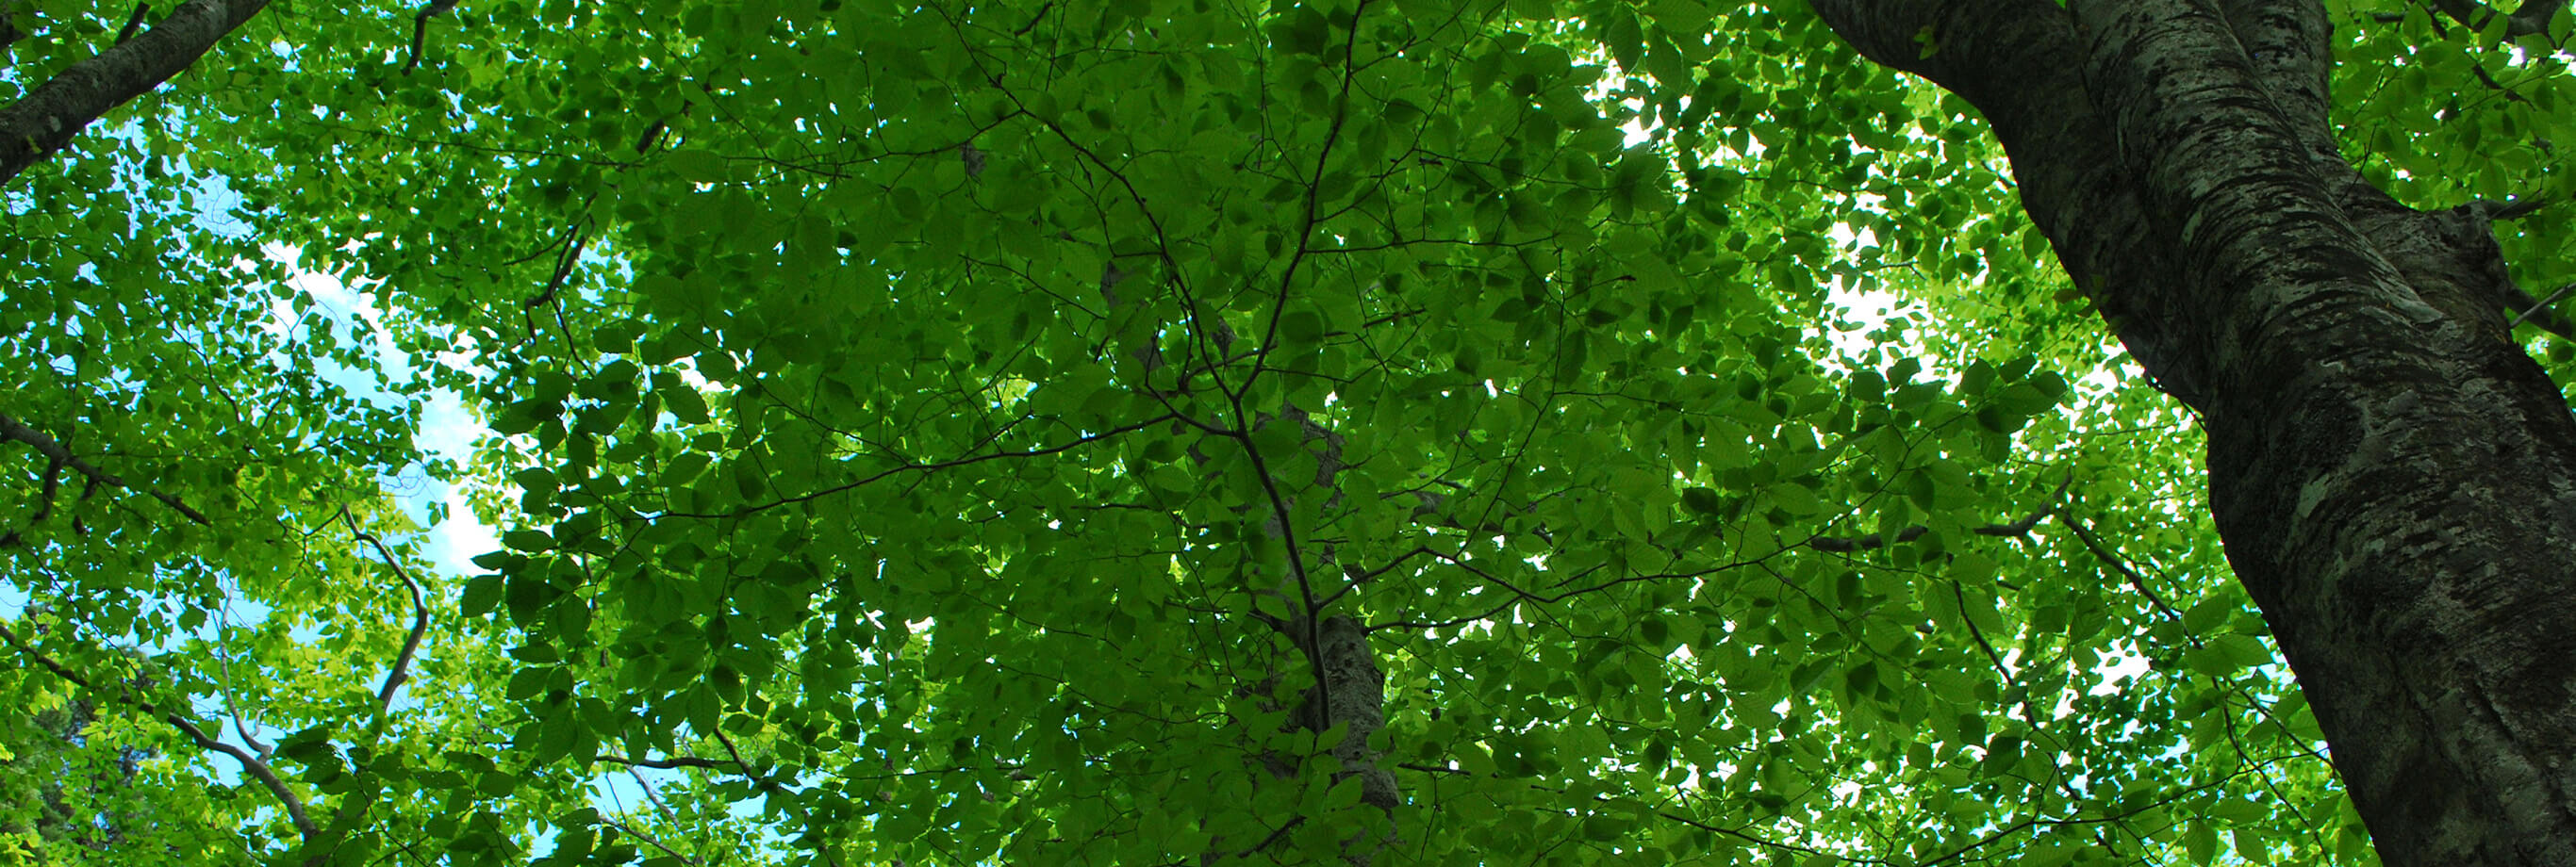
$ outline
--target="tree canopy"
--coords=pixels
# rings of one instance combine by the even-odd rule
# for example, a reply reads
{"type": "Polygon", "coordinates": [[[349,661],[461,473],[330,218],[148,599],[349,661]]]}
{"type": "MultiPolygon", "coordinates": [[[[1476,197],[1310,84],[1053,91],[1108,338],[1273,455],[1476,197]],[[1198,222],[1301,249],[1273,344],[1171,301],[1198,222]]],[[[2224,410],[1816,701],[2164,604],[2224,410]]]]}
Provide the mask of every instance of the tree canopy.
{"type": "MultiPolygon", "coordinates": [[[[0,279],[0,859],[31,863],[556,864],[2375,864],[2313,715],[2212,526],[2197,412],[2140,368],[2028,215],[1986,115],[1944,86],[1866,60],[1804,3],[1420,0],[1005,2],[440,0],[424,7],[197,0],[172,8],[40,0],[0,4],[6,229],[0,279]],[[422,486],[459,489],[502,544],[461,573],[439,567],[422,486]],[[442,394],[464,400],[484,426],[469,457],[421,446],[422,421],[442,394]]],[[[2576,280],[2561,142],[2576,144],[2576,97],[2555,5],[2331,0],[2333,150],[2388,196],[2418,209],[2478,205],[2523,286],[2576,280]]],[[[2506,324],[2565,382],[2572,358],[2548,299],[2506,324]]],[[[1918,60],[1979,47],[1922,27],[1918,60]]]]}

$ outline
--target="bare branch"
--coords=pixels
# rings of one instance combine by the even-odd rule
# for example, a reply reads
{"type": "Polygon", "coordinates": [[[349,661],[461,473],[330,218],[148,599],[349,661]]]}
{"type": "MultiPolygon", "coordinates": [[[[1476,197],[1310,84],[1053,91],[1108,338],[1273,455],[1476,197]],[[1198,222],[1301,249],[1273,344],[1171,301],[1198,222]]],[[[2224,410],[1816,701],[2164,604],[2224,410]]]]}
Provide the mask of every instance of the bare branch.
{"type": "MultiPolygon", "coordinates": [[[[1817,536],[1806,541],[1804,545],[1815,550],[1833,553],[1844,553],[1882,548],[1915,540],[1928,532],[1928,527],[1919,524],[1906,527],[1895,533],[1892,542],[1881,534],[1874,533],[1856,537],[1839,537],[1817,536]]],[[[1973,534],[1997,537],[2025,537],[2038,523],[2057,509],[2057,501],[2062,498],[2072,482],[2071,473],[2048,498],[2048,504],[2019,520],[2008,524],[1992,524],[1971,528],[1973,534]]]]}
{"type": "Polygon", "coordinates": [[[187,68],[215,44],[268,5],[271,0],[189,0],[145,32],[62,70],[12,105],[0,109],[0,184],[68,145],[82,130],[112,109],[152,90],[187,68]]]}
{"type": "Polygon", "coordinates": [[[414,30],[410,45],[409,58],[401,72],[407,76],[419,65],[425,38],[426,23],[429,19],[452,9],[457,5],[458,0],[432,0],[415,15],[414,30]]]}
{"type": "Polygon", "coordinates": [[[356,533],[356,537],[372,546],[383,561],[403,583],[409,594],[414,611],[413,623],[397,656],[378,691],[380,711],[387,712],[398,689],[408,678],[408,670],[424,638],[429,618],[424,596],[418,584],[400,564],[388,547],[375,535],[357,529],[354,517],[344,507],[342,514],[356,533]]]}
{"type": "Polygon", "coordinates": [[[524,302],[525,306],[531,308],[539,307],[551,302],[573,273],[587,240],[585,227],[577,223],[572,232],[569,243],[558,257],[549,281],[539,294],[524,302]]]}
{"type": "Polygon", "coordinates": [[[2182,617],[2179,612],[2146,584],[2144,577],[2137,572],[2120,556],[2105,544],[2078,517],[2060,512],[2060,520],[2074,531],[2085,547],[2104,563],[2123,575],[2134,589],[2151,602],[2157,609],[2176,619],[2182,617]]]}
{"type": "Polygon", "coordinates": [[[644,833],[613,815],[603,814],[601,818],[624,834],[640,840],[684,864],[695,866],[699,864],[698,860],[675,850],[654,837],[644,833]]]}
{"type": "Polygon", "coordinates": [[[2508,296],[2508,306],[2518,300],[2529,305],[2520,309],[2518,315],[2507,324],[2508,331],[2528,320],[2553,333],[2571,340],[2576,340],[2576,330],[2550,306],[2576,288],[2575,282],[2560,287],[2544,298],[2534,301],[2526,290],[2513,287],[2514,296],[2508,296]]]}
{"type": "MultiPolygon", "coordinates": [[[[0,413],[0,440],[16,441],[30,446],[56,464],[79,472],[94,484],[141,491],[159,500],[198,525],[209,525],[207,517],[173,496],[155,489],[138,488],[74,455],[67,447],[44,433],[4,413],[0,413]]],[[[6,142],[0,142],[0,150],[6,150],[6,142]]]]}
{"type": "MultiPolygon", "coordinates": [[[[2513,13],[2507,15],[2507,38],[2547,33],[2556,15],[2568,5],[2568,0],[2524,0],[2513,13]]],[[[2424,0],[2424,6],[2474,30],[2483,30],[2499,12],[2493,7],[2475,0],[2424,0]]]]}
{"type": "MultiPolygon", "coordinates": [[[[719,729],[709,733],[723,746],[730,757],[735,770],[760,788],[785,801],[780,805],[796,811],[810,829],[822,836],[821,829],[815,826],[811,812],[798,802],[794,791],[765,774],[755,771],[750,763],[744,759],[734,743],[719,729]]],[[[818,849],[829,867],[841,867],[835,850],[827,845],[819,845],[818,849]]]]}
{"type": "Polygon", "coordinates": [[[2550,204],[2551,198],[2542,195],[2509,196],[2505,202],[2497,202],[2490,200],[2480,200],[2478,203],[2488,219],[2502,221],[2515,220],[2535,212],[2550,204]]]}
{"type": "Polygon", "coordinates": [[[705,769],[747,774],[748,768],[734,760],[714,759],[691,756],[678,756],[661,759],[642,759],[603,755],[594,756],[594,761],[644,768],[667,770],[688,768],[705,769]]]}
{"type": "Polygon", "coordinates": [[[114,44],[121,44],[137,32],[149,12],[150,7],[149,3],[138,3],[127,21],[114,40],[114,44]]]}
{"type": "Polygon", "coordinates": [[[228,642],[229,628],[229,590],[225,606],[219,614],[217,637],[216,659],[221,679],[218,684],[224,703],[226,712],[237,735],[263,759],[273,756],[274,748],[252,734],[235,698],[229,664],[231,653],[228,642]]]}
{"type": "MultiPolygon", "coordinates": [[[[1994,646],[1973,618],[1963,616],[1961,620],[1966,624],[1972,638],[1986,653],[2007,684],[2017,684],[2016,677],[1994,646]]],[[[1953,595],[1963,612],[1968,606],[1961,582],[1952,579],[1953,595]]]]}
{"type": "MultiPolygon", "coordinates": [[[[240,764],[246,773],[257,780],[281,802],[292,824],[305,839],[310,840],[319,833],[308,817],[304,804],[265,761],[246,750],[211,737],[191,720],[175,712],[162,710],[147,700],[132,697],[131,703],[146,714],[159,718],[180,731],[199,747],[228,755],[240,764]]],[[[88,680],[25,642],[4,623],[0,623],[0,639],[27,656],[56,676],[88,692],[102,696],[106,694],[88,680]]]]}
{"type": "Polygon", "coordinates": [[[656,809],[664,820],[675,823],[679,820],[676,814],[660,797],[651,782],[641,774],[638,768],[630,766],[626,769],[629,776],[637,785],[646,798],[656,809]]]}

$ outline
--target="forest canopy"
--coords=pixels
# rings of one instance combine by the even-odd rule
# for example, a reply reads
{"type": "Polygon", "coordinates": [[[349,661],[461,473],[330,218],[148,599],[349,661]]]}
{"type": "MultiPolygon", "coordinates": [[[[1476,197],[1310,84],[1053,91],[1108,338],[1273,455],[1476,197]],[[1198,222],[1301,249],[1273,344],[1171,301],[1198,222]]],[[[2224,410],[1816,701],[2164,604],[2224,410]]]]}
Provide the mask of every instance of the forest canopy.
{"type": "MultiPolygon", "coordinates": [[[[1871,864],[2378,864],[2314,714],[2212,524],[2198,389],[2123,345],[2135,320],[2062,267],[1980,105],[1862,56],[1808,5],[1557,0],[1009,0],[1005,2],[442,0],[427,5],[0,1],[0,208],[0,862],[43,864],[1871,864]]],[[[2562,5],[2336,0],[2314,5],[2332,24],[2332,154],[2408,208],[2484,205],[2514,279],[2538,290],[2576,280],[2563,143],[2576,144],[2562,5]]],[[[2548,299],[2503,326],[2566,382],[2572,354],[2548,299]]],[[[1979,47],[1924,26],[1917,61],[1979,47]]]]}

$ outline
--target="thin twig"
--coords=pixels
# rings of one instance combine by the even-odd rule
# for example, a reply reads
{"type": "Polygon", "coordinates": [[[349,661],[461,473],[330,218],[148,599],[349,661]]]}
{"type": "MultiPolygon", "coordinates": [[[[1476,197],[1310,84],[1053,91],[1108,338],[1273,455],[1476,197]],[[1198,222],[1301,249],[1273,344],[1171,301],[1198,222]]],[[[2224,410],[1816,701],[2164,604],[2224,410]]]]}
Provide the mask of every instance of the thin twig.
{"type": "Polygon", "coordinates": [[[631,825],[618,819],[613,815],[604,815],[601,818],[627,836],[636,838],[676,859],[684,864],[697,865],[699,861],[673,849],[654,837],[641,832],[631,825]]]}
{"type": "Polygon", "coordinates": [[[664,770],[691,768],[743,773],[748,773],[747,767],[731,760],[713,759],[691,756],[679,756],[662,759],[641,759],[620,757],[602,754],[595,757],[593,761],[612,763],[626,766],[664,770]]]}
{"type": "MultiPolygon", "coordinates": [[[[2576,283],[2570,283],[2560,287],[2522,312],[2508,323],[2508,331],[2536,315],[2546,315],[2551,305],[2576,288],[2576,283]]],[[[2565,329],[2551,329],[2557,333],[2576,340],[2576,334],[2569,334],[2565,329]]]]}
{"type": "MultiPolygon", "coordinates": [[[[1806,541],[1806,547],[1830,553],[1845,553],[1882,548],[1915,540],[1928,532],[1928,526],[1912,525],[1899,530],[1891,543],[1884,535],[1875,533],[1857,537],[1839,537],[1817,536],[1806,541]]],[[[1970,533],[1998,537],[2024,537],[2042,520],[2057,509],[2057,503],[2071,485],[2071,473],[2048,498],[2049,503],[2019,520],[2008,524],[1992,524],[1971,528],[1970,533]]]]}
{"type": "Polygon", "coordinates": [[[1990,658],[1995,667],[2003,676],[2007,684],[2017,685],[2016,676],[1981,629],[1972,618],[1965,615],[1968,604],[1965,599],[1963,587],[1959,581],[1951,580],[1954,596],[1962,612],[1962,620],[1967,626],[1972,637],[1990,658]]]}
{"type": "Polygon", "coordinates": [[[226,590],[225,603],[218,613],[217,653],[216,658],[222,680],[220,685],[226,711],[238,736],[264,759],[272,757],[274,748],[253,736],[235,698],[229,663],[231,652],[228,641],[230,592],[226,590]]]}
{"type": "Polygon", "coordinates": [[[659,797],[653,785],[641,774],[639,769],[630,765],[626,771],[636,783],[640,790],[666,821],[676,824],[680,821],[675,812],[659,797]]]}
{"type": "Polygon", "coordinates": [[[2060,518],[2078,537],[2085,547],[2099,559],[2123,575],[2133,587],[2157,608],[2178,621],[2182,615],[2147,585],[2143,577],[2115,552],[2111,550],[2087,527],[2085,523],[2074,515],[2061,513],[2060,518]]]}
{"type": "Polygon", "coordinates": [[[533,308],[544,305],[553,300],[573,273],[587,240],[585,225],[576,225],[570,238],[570,242],[557,259],[555,268],[547,284],[540,293],[523,303],[526,307],[533,308]]]}
{"type": "Polygon", "coordinates": [[[2504,221],[2515,220],[2538,211],[2551,202],[2550,198],[2542,195],[2511,196],[2503,203],[2488,202],[2489,209],[2487,215],[2490,220],[2504,221]]]}

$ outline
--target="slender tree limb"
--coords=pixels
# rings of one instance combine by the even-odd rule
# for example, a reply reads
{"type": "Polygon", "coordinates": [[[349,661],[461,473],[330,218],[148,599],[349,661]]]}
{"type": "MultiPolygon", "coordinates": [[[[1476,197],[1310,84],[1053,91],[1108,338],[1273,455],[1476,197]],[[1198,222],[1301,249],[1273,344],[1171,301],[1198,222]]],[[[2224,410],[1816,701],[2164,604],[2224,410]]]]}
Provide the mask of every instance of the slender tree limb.
{"type": "Polygon", "coordinates": [[[331,824],[323,830],[318,839],[308,836],[307,849],[312,852],[303,862],[303,867],[332,867],[337,853],[354,831],[366,810],[378,798],[381,788],[371,782],[361,788],[342,794],[339,808],[333,813],[331,824]]]}
{"type": "Polygon", "coordinates": [[[765,502],[747,505],[726,512],[667,512],[668,516],[690,518],[739,518],[772,508],[819,499],[862,487],[899,474],[927,472],[995,460],[1052,455],[1155,426],[1164,422],[1185,419],[1179,413],[1170,414],[1085,435],[1054,445],[1019,451],[985,453],[926,463],[909,462],[850,481],[825,487],[803,494],[781,497],[765,502]]]}
{"type": "Polygon", "coordinates": [[[264,760],[274,755],[274,747],[253,736],[235,698],[229,663],[231,652],[228,644],[229,622],[229,595],[224,610],[219,614],[216,658],[221,679],[219,685],[226,712],[237,735],[264,760]]]}
{"type": "Polygon", "coordinates": [[[414,16],[414,32],[410,43],[409,58],[400,73],[407,76],[412,73],[419,65],[425,40],[426,25],[429,19],[453,9],[459,0],[432,0],[414,16]]]}
{"type": "MultiPolygon", "coordinates": [[[[652,783],[640,773],[640,769],[629,765],[626,770],[631,779],[638,785],[639,789],[656,809],[664,820],[675,824],[679,821],[676,813],[661,799],[652,783]]],[[[602,757],[601,761],[614,761],[602,757]]]]}
{"type": "MultiPolygon", "coordinates": [[[[1805,547],[1830,553],[1845,553],[1877,549],[1913,541],[1930,531],[1926,525],[1907,526],[1895,533],[1892,541],[1882,534],[1874,533],[1856,537],[1818,536],[1805,541],[1805,547]]],[[[2017,521],[2003,524],[1991,524],[1970,528],[1972,534],[1996,537],[2026,537],[2037,524],[2058,509],[2057,504],[2071,485],[2071,473],[2048,498],[2048,504],[2017,521]]]]}
{"type": "Polygon", "coordinates": [[[547,284],[539,294],[524,302],[524,306],[531,308],[539,307],[552,301],[571,276],[587,241],[585,225],[576,225],[566,245],[557,259],[554,270],[547,284]]]}
{"type": "Polygon", "coordinates": [[[122,44],[137,32],[150,10],[150,5],[146,3],[138,3],[114,41],[115,44],[122,44]]]}
{"type": "Polygon", "coordinates": [[[647,844],[684,864],[694,867],[701,862],[675,850],[654,837],[644,833],[613,815],[603,814],[601,818],[610,825],[616,828],[623,834],[643,841],[647,844]]]}
{"type": "MultiPolygon", "coordinates": [[[[785,799],[784,805],[798,813],[810,830],[821,831],[814,824],[812,815],[802,804],[797,802],[796,793],[766,774],[756,771],[750,763],[744,759],[734,743],[719,729],[710,732],[731,758],[735,772],[740,773],[760,788],[774,796],[785,799]]],[[[835,850],[827,845],[818,845],[818,850],[829,867],[841,867],[835,850]]]]}
{"type": "MultiPolygon", "coordinates": [[[[2547,297],[2534,301],[2526,291],[2513,287],[2520,301],[2528,303],[2508,325],[2508,331],[2528,320],[2553,333],[2571,340],[2576,340],[2576,330],[2550,306],[2576,288],[2576,283],[2570,283],[2552,291],[2547,297]]],[[[2508,304],[2512,303],[2515,299],[2509,295],[2508,304]]]]}
{"type": "MultiPolygon", "coordinates": [[[[4,413],[0,413],[0,440],[14,441],[26,444],[58,465],[80,473],[96,485],[142,491],[169,506],[196,524],[209,525],[209,519],[177,498],[159,490],[132,486],[119,477],[108,473],[76,456],[63,444],[42,432],[4,413]]],[[[9,144],[0,140],[0,152],[5,152],[9,144]]],[[[49,483],[47,493],[50,498],[51,487],[49,483]]]]}
{"type": "Polygon", "coordinates": [[[2144,578],[2120,556],[2095,535],[2081,519],[2061,512],[2059,516],[2062,523],[2071,529],[2086,548],[2105,564],[2124,576],[2132,587],[2161,611],[2171,617],[2179,619],[2182,614],[2148,586],[2144,578]]]}
{"type": "MultiPolygon", "coordinates": [[[[1734,838],[1750,844],[1768,849],[1800,853],[1812,858],[1820,856],[1840,863],[1859,864],[1884,864],[1880,859],[1850,857],[1797,844],[1777,841],[1753,834],[1743,829],[1753,826],[1726,827],[1657,807],[1650,809],[1656,816],[1702,830],[1734,838]]],[[[1500,777],[1446,766],[1401,762],[1392,766],[1411,771],[1473,778],[1504,779],[1500,777]]],[[[1561,794],[1573,794],[1564,788],[1515,780],[1531,789],[1561,794]]],[[[1610,795],[1594,794],[1590,798],[1597,803],[1610,803],[1613,799],[1610,795]]],[[[1983,841],[1971,847],[1987,845],[1983,841]]],[[[1924,862],[1927,866],[1938,861],[1924,862]]]]}
{"type": "Polygon", "coordinates": [[[84,129],[111,109],[146,93],[189,67],[224,37],[267,6],[271,0],[189,0],[145,32],[63,70],[12,105],[0,109],[0,184],[14,178],[31,166],[67,146],[84,129]]]}
{"type": "MultiPolygon", "coordinates": [[[[2568,0],[2524,0],[2513,13],[2507,14],[2507,37],[2512,38],[2536,34],[2546,34],[2555,17],[2568,5],[2568,0]]],[[[2494,7],[2476,0],[2424,0],[2424,6],[2474,30],[2484,30],[2499,13],[2494,7]]]]}
{"type": "Polygon", "coordinates": [[[747,774],[748,768],[733,760],[713,759],[694,756],[677,756],[660,759],[620,757],[602,754],[594,757],[594,761],[609,763],[632,767],[662,770],[689,769],[704,769],[747,774]]]}
{"type": "Polygon", "coordinates": [[[356,537],[373,547],[381,559],[401,581],[408,592],[413,608],[413,622],[395,660],[386,675],[378,692],[380,712],[389,712],[394,697],[402,684],[409,679],[408,671],[423,641],[429,621],[429,611],[419,585],[401,565],[385,543],[374,535],[358,529],[353,515],[343,508],[342,516],[356,533],[356,537]]]}
{"type": "MultiPolygon", "coordinates": [[[[1989,657],[1993,665],[2004,678],[2007,684],[2018,684],[2015,675],[1974,619],[1962,616],[1961,620],[1967,626],[1971,636],[1989,657]]],[[[1956,602],[1964,613],[1968,605],[1960,582],[1951,580],[1956,602]]]]}
{"type": "MultiPolygon", "coordinates": [[[[299,834],[309,840],[319,833],[307,815],[305,805],[264,760],[246,750],[213,738],[191,720],[175,712],[162,710],[147,700],[135,698],[130,700],[135,707],[173,726],[201,748],[225,754],[239,763],[247,774],[258,781],[280,801],[299,834]]],[[[52,674],[92,694],[106,695],[90,681],[25,642],[4,623],[0,621],[0,640],[32,659],[52,674]]]]}
{"type": "MultiPolygon", "coordinates": [[[[63,462],[49,458],[48,465],[40,480],[37,508],[29,517],[30,527],[43,524],[50,516],[57,498],[62,471],[68,466],[63,462]]],[[[23,535],[15,529],[0,534],[0,547],[13,547],[20,543],[23,535]]]]}
{"type": "Polygon", "coordinates": [[[2479,200],[2477,204],[2488,219],[2500,221],[2515,220],[2540,210],[2551,203],[2551,199],[2543,195],[2521,195],[2508,197],[2506,201],[2479,200]]]}

